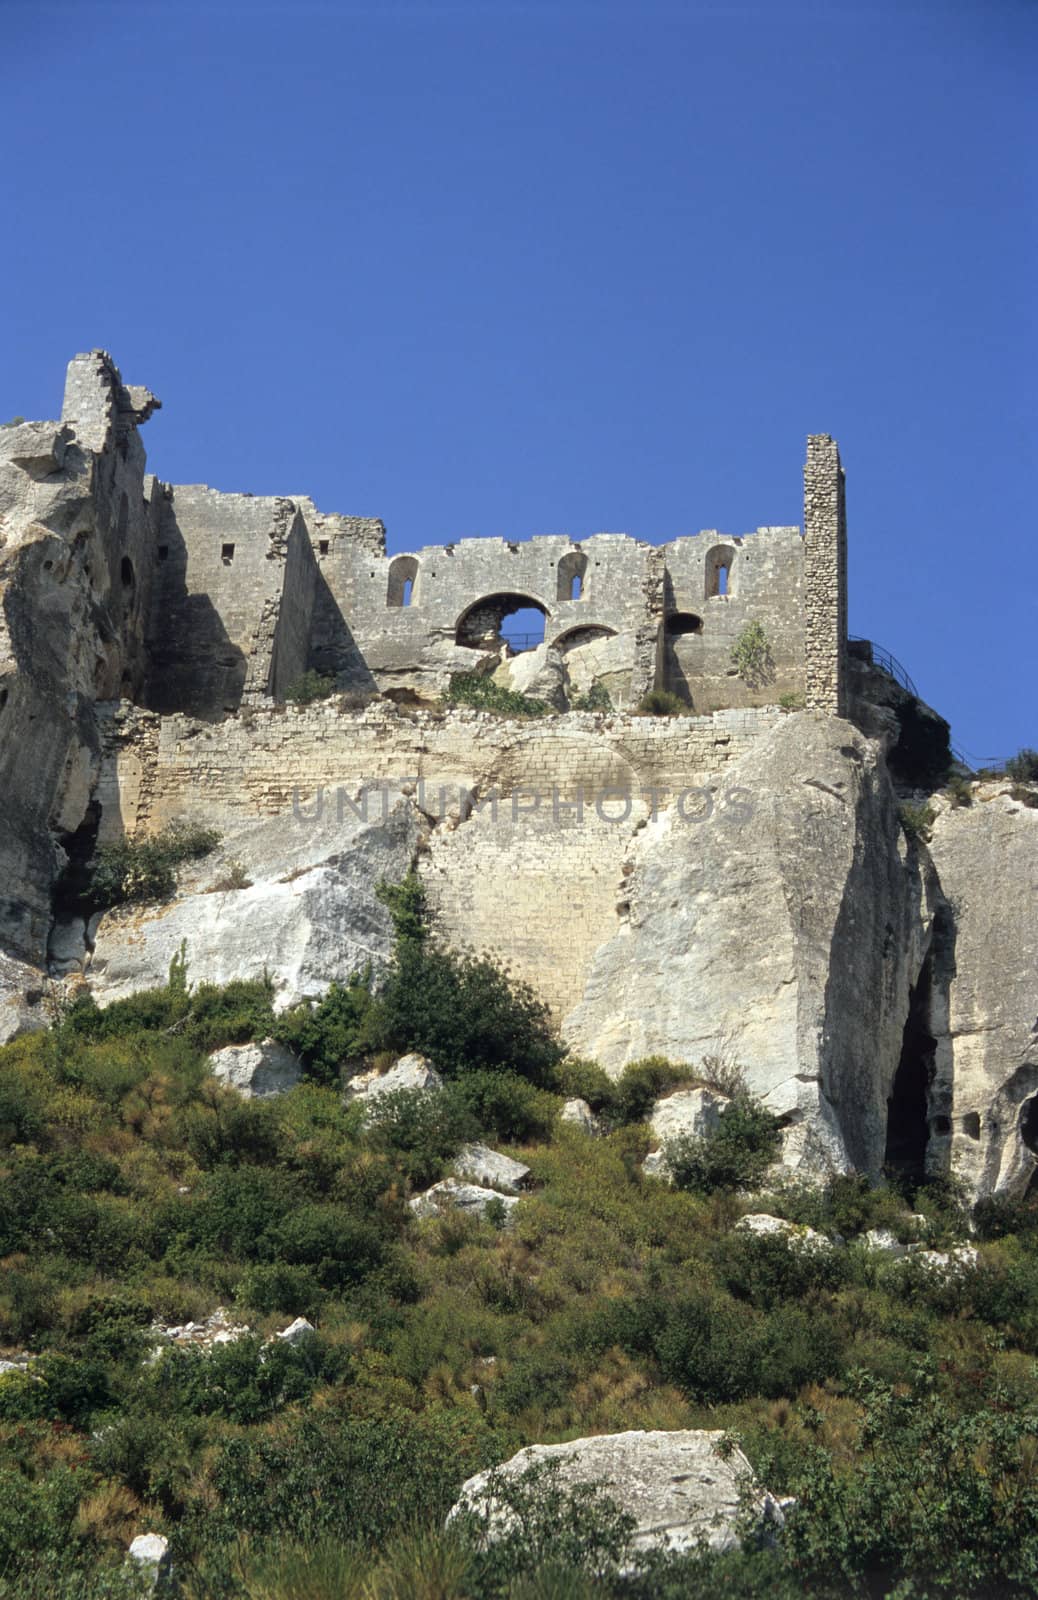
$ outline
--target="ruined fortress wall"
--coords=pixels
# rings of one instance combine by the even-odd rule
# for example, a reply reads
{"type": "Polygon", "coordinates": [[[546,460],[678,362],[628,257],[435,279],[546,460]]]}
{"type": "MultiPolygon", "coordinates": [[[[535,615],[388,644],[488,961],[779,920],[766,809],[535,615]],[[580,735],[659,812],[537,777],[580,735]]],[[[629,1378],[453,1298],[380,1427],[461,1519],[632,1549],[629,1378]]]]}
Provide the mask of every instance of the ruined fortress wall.
{"type": "Polygon", "coordinates": [[[110,720],[111,759],[117,771],[131,750],[145,771],[135,784],[144,798],[135,805],[124,799],[121,814],[125,832],[150,831],[178,816],[210,816],[218,825],[235,817],[291,815],[294,795],[306,810],[323,789],[325,805],[334,805],[338,786],[353,792],[363,783],[423,781],[427,809],[439,811],[438,788],[448,786],[447,808],[460,784],[485,796],[494,788],[506,799],[520,789],[538,789],[546,798],[554,786],[563,799],[574,799],[581,788],[590,802],[604,790],[631,780],[669,796],[719,770],[783,715],[774,708],[670,719],[576,714],[530,723],[503,720],[475,710],[401,715],[383,704],[363,712],[343,711],[332,701],[308,707],[249,710],[216,724],[180,715],[164,718],[124,705],[110,720]]]}
{"type": "Polygon", "coordinates": [[[221,494],[204,486],[160,486],[163,515],[155,554],[156,578],[149,631],[150,669],[146,703],[157,711],[188,710],[199,716],[220,717],[240,705],[255,641],[265,618],[279,605],[284,577],[283,542],[294,511],[291,502],[272,497],[221,494]]]}
{"type": "Polygon", "coordinates": [[[306,708],[247,712],[216,725],[184,717],[160,718],[128,706],[112,711],[103,787],[103,829],[150,830],[179,817],[221,827],[233,852],[234,832],[258,818],[281,817],[290,833],[318,815],[352,817],[361,805],[370,819],[379,817],[380,793],[359,796],[363,784],[408,785],[429,818],[427,848],[419,859],[435,926],[455,946],[491,952],[539,990],[560,1017],[579,999],[594,950],[614,931],[623,911],[623,863],[631,838],[652,812],[684,794],[688,817],[725,802],[724,769],[783,715],[771,710],[727,711],[714,716],[665,719],[578,714],[524,725],[472,711],[402,715],[382,705],[357,714],[328,703],[306,708]],[[460,790],[472,791],[477,805],[467,816],[460,815],[460,790]]]}
{"type": "Polygon", "coordinates": [[[712,530],[665,545],[668,606],[663,623],[663,685],[687,698],[697,711],[775,703],[780,695],[804,693],[804,546],[797,527],[769,527],[744,537],[731,537],[712,530]],[[750,683],[738,675],[730,654],[746,625],[759,620],[768,638],[770,661],[758,680],[750,683]],[[674,622],[689,618],[702,620],[697,632],[673,632],[674,622]],[[725,592],[721,593],[720,570],[726,574],[725,592]]]}

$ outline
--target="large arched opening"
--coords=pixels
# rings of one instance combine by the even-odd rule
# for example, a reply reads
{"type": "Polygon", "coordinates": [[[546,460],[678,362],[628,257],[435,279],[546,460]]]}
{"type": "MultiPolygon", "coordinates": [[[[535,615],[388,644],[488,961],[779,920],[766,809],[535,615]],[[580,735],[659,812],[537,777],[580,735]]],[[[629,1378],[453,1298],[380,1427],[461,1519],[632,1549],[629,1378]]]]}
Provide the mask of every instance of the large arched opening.
{"type": "Polygon", "coordinates": [[[465,609],[456,626],[456,643],[463,647],[486,650],[499,648],[506,643],[516,653],[535,648],[544,641],[545,626],[549,613],[546,606],[535,597],[513,592],[502,592],[483,597],[465,609]]]}

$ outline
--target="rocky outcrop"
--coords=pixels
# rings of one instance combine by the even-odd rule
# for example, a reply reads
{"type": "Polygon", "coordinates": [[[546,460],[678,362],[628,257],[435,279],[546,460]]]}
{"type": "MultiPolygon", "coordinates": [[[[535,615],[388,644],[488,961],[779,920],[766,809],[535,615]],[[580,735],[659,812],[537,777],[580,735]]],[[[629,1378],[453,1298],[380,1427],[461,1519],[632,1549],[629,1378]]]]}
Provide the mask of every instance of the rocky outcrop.
{"type": "MultiPolygon", "coordinates": [[[[0,947],[12,960],[43,967],[51,918],[52,886],[65,861],[65,848],[87,818],[101,750],[95,703],[134,693],[142,685],[147,667],[144,644],[159,488],[145,473],[145,455],[136,429],[159,403],[145,391],[126,388],[109,356],[97,350],[75,358],[69,366],[62,420],[0,428],[0,792],[4,797],[4,824],[0,832],[0,947]]],[[[0,971],[1,995],[17,995],[12,970],[0,971]]]]}
{"type": "Polygon", "coordinates": [[[932,1006],[928,1028],[935,1042],[935,1080],[940,1098],[932,1107],[929,1162],[936,1167],[948,1161],[972,1193],[1022,1196],[1038,1168],[1038,808],[1014,798],[1006,781],[979,786],[972,806],[940,806],[928,846],[948,905],[946,983],[938,1004],[932,1006]]]}
{"type": "Polygon", "coordinates": [[[783,1510],[776,1500],[756,1484],[749,1462],[738,1448],[726,1446],[723,1432],[706,1430],[635,1431],[526,1448],[492,1471],[481,1473],[465,1481],[451,1517],[468,1510],[486,1520],[486,1537],[492,1539],[508,1529],[508,1513],[494,1498],[495,1478],[513,1482],[537,1467],[554,1466],[561,1489],[592,1483],[635,1520],[631,1543],[634,1553],[660,1549],[677,1553],[694,1550],[701,1542],[716,1550],[736,1548],[741,1542],[740,1512],[745,1496],[763,1537],[783,1524],[783,1510]]]}
{"type": "Polygon", "coordinates": [[[907,843],[879,748],[842,720],[805,713],[785,718],[726,770],[723,791],[716,785],[684,808],[668,810],[637,834],[627,862],[625,923],[598,953],[582,1000],[563,1026],[571,1046],[616,1074],[630,1061],[656,1053],[695,1065],[717,1053],[734,1055],[750,1089],[785,1122],[784,1160],[793,1169],[818,1172],[852,1167],[877,1174],[884,1160],[887,1100],[899,1061],[908,1001],[927,947],[936,887],[922,852],[907,843]]]}
{"type": "Polygon", "coordinates": [[[209,1065],[213,1076],[228,1087],[232,1088],[244,1098],[265,1098],[285,1093],[298,1085],[303,1077],[301,1063],[291,1051],[273,1039],[266,1039],[260,1042],[224,1047],[209,1056],[209,1065]]]}
{"type": "Polygon", "coordinates": [[[183,884],[184,893],[168,903],[113,912],[100,921],[87,977],[91,989],[101,1006],[139,989],[163,983],[180,948],[186,945],[189,973],[220,984],[235,978],[272,978],[277,1009],[323,994],[334,980],[342,982],[369,966],[377,973],[385,968],[393,948],[393,932],[388,912],[375,895],[380,881],[398,882],[410,866],[420,829],[420,820],[411,801],[393,795],[384,820],[326,819],[305,825],[282,821],[242,826],[225,847],[243,861],[253,882],[243,890],[209,892],[214,866],[201,865],[183,884]]]}

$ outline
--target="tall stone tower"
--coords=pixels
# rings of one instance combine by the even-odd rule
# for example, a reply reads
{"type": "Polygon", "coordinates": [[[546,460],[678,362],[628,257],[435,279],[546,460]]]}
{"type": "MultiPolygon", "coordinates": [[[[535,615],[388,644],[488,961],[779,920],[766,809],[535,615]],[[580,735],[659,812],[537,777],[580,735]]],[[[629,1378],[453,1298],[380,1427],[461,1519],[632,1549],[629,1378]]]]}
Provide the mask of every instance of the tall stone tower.
{"type": "Polygon", "coordinates": [[[806,599],[805,660],[805,697],[807,706],[841,717],[846,711],[847,582],[847,548],[844,474],[836,442],[827,434],[808,436],[804,497],[805,580],[806,599]]]}

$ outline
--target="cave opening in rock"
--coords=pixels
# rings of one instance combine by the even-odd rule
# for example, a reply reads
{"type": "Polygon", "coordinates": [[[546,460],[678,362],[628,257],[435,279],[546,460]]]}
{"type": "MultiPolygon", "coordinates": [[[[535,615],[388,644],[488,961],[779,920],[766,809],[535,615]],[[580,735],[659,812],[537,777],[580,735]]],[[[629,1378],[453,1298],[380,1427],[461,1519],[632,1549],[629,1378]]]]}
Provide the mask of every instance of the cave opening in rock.
{"type": "Polygon", "coordinates": [[[79,827],[61,840],[67,857],[66,865],[55,883],[52,895],[52,914],[54,921],[75,916],[90,917],[94,908],[90,894],[91,875],[89,865],[96,852],[102,811],[101,804],[95,800],[90,803],[79,827]]]}
{"type": "Polygon", "coordinates": [[[927,1148],[929,1139],[930,1091],[934,1076],[936,1041],[930,1030],[930,1007],[932,987],[932,959],[929,955],[922,968],[917,983],[910,995],[908,1014],[903,1033],[901,1054],[888,1103],[885,1167],[893,1175],[920,1181],[925,1175],[927,1148]]]}

